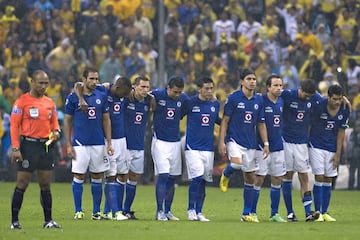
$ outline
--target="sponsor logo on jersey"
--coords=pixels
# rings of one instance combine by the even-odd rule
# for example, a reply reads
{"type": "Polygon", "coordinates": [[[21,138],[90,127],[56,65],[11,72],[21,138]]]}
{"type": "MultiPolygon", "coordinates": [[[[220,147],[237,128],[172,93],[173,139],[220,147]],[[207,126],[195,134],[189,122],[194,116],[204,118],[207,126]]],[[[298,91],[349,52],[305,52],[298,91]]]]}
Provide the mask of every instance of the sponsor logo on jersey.
{"type": "Polygon", "coordinates": [[[195,106],[192,108],[192,112],[200,112],[200,107],[199,106],[195,106]]]}

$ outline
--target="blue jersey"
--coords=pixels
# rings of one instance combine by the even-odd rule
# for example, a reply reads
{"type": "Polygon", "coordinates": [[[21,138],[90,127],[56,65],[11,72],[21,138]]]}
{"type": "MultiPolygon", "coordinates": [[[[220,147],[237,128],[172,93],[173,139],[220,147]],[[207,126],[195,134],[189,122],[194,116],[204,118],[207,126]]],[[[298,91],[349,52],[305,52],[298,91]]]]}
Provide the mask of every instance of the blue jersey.
{"type": "Polygon", "coordinates": [[[228,128],[226,133],[225,142],[234,141],[243,147],[250,149],[256,149],[257,147],[256,127],[257,123],[264,123],[265,119],[264,114],[263,100],[261,96],[257,94],[253,94],[255,95],[249,99],[245,96],[241,89],[237,91],[228,96],[228,97],[224,107],[224,116],[228,116],[229,118],[228,128]]]}
{"type": "Polygon", "coordinates": [[[139,101],[135,99],[133,102],[130,102],[129,99],[125,98],[125,125],[127,148],[131,150],[144,150],[144,140],[150,105],[150,100],[147,96],[143,101],[139,101]]]}
{"type": "Polygon", "coordinates": [[[187,109],[187,120],[186,137],[186,141],[185,150],[214,151],[214,129],[215,123],[220,124],[221,120],[218,114],[220,105],[219,101],[203,101],[199,99],[198,95],[191,98],[188,104],[187,109]]]}
{"type": "Polygon", "coordinates": [[[348,120],[350,112],[348,108],[345,109],[341,106],[339,110],[335,116],[330,115],[327,110],[328,99],[324,99],[319,104],[314,106],[314,112],[312,118],[312,123],[310,131],[310,144],[312,147],[321,149],[332,152],[336,152],[338,129],[346,129],[348,125],[348,120]]]}
{"type": "Polygon", "coordinates": [[[186,105],[189,99],[189,97],[184,93],[181,94],[179,98],[175,100],[169,97],[167,93],[167,88],[164,89],[151,91],[156,101],[156,107],[153,118],[154,133],[157,138],[163,141],[171,142],[175,142],[180,141],[180,136],[179,123],[181,119],[185,114],[186,110],[186,105]]]}
{"type": "Polygon", "coordinates": [[[123,98],[119,98],[112,94],[110,89],[113,84],[111,84],[109,88],[107,88],[101,85],[97,85],[96,89],[100,90],[101,91],[106,95],[107,95],[107,99],[109,106],[109,110],[111,122],[111,138],[114,139],[118,139],[123,138],[125,137],[124,118],[124,100],[123,98]]]}
{"type": "MultiPolygon", "coordinates": [[[[265,123],[266,125],[269,144],[269,148],[270,152],[274,152],[283,150],[282,131],[282,120],[283,102],[283,98],[278,98],[275,103],[269,99],[267,94],[263,96],[264,107],[265,117],[265,123]]],[[[257,137],[258,135],[258,150],[264,147],[258,131],[257,137]]]]}
{"type": "Polygon", "coordinates": [[[72,146],[76,146],[105,145],[104,137],[105,139],[103,128],[103,114],[109,112],[109,108],[108,104],[107,97],[104,93],[96,89],[90,95],[84,95],[85,100],[88,104],[88,111],[86,112],[81,111],[79,104],[79,100],[75,93],[72,93],[67,97],[65,105],[65,114],[72,115],[73,117],[73,129],[74,133],[72,146]]]}
{"type": "Polygon", "coordinates": [[[310,117],[313,105],[317,103],[322,99],[320,95],[316,93],[308,100],[303,100],[299,98],[298,94],[298,90],[284,90],[281,95],[284,102],[283,109],[283,137],[285,142],[297,144],[308,144],[308,134],[310,121],[310,117]]]}

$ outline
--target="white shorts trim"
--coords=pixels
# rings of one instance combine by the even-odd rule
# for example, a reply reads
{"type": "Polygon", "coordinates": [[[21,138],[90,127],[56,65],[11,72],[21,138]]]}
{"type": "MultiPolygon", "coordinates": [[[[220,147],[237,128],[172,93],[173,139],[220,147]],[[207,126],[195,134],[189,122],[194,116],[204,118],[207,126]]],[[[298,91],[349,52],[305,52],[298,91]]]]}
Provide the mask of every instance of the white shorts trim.
{"type": "Polygon", "coordinates": [[[307,173],[311,171],[311,169],[309,159],[309,153],[307,144],[297,144],[284,142],[284,147],[286,166],[286,171],[290,171],[303,173],[307,173]]]}
{"type": "Polygon", "coordinates": [[[92,146],[73,146],[76,154],[76,159],[72,160],[72,173],[86,174],[88,168],[91,173],[101,173],[107,171],[110,167],[109,160],[106,151],[105,145],[96,145],[92,146]]]}
{"type": "Polygon", "coordinates": [[[327,151],[322,149],[314,148],[309,148],[310,164],[311,162],[312,171],[314,175],[323,175],[327,177],[334,177],[338,175],[337,170],[337,168],[333,169],[333,163],[331,160],[335,154],[334,152],[327,151]]]}
{"type": "Polygon", "coordinates": [[[197,178],[195,177],[203,176],[203,179],[208,182],[212,182],[213,180],[212,176],[212,172],[214,161],[214,152],[210,151],[188,150],[185,151],[185,156],[187,168],[188,175],[190,179],[197,178]]]}
{"type": "Polygon", "coordinates": [[[234,158],[232,157],[241,158],[242,160],[242,171],[245,172],[250,172],[257,171],[259,167],[255,154],[256,150],[254,149],[249,149],[245,148],[238,144],[234,142],[228,142],[226,145],[228,155],[229,159],[234,158]]]}
{"type": "Polygon", "coordinates": [[[155,175],[167,173],[174,176],[181,175],[182,171],[181,152],[181,141],[175,142],[169,142],[163,141],[153,137],[152,142],[151,151],[153,159],[155,175]]]}

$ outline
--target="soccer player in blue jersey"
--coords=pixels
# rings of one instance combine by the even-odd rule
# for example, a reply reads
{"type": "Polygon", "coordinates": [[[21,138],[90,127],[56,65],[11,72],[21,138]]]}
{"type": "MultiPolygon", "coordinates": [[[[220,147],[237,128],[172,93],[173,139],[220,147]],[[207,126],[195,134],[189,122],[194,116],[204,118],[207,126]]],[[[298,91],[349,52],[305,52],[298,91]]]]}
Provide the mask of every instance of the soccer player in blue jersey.
{"type": "Polygon", "coordinates": [[[337,176],[337,168],[340,162],[340,157],[345,134],[345,130],[348,126],[348,120],[350,112],[348,108],[341,107],[343,93],[340,85],[331,85],[328,90],[328,98],[322,100],[319,104],[314,106],[314,111],[312,118],[309,141],[310,146],[309,151],[310,161],[313,173],[315,176],[315,182],[313,188],[315,210],[321,212],[320,217],[315,221],[328,221],[333,222],[337,220],[328,214],[328,209],[331,197],[332,183],[332,178],[337,176]]]}
{"type": "Polygon", "coordinates": [[[82,201],[83,185],[85,178],[85,174],[89,168],[91,179],[91,189],[93,200],[93,209],[92,220],[101,220],[100,207],[102,195],[102,181],[103,173],[109,169],[109,161],[105,153],[112,155],[114,152],[111,141],[111,126],[109,112],[109,107],[106,95],[95,88],[98,81],[98,72],[94,69],[87,69],[83,72],[84,98],[88,105],[87,111],[83,112],[80,108],[79,99],[75,93],[72,93],[67,97],[65,107],[64,132],[66,139],[67,149],[67,153],[72,159],[72,171],[74,176],[72,184],[73,193],[75,208],[75,214],[74,219],[83,219],[84,215],[82,207],[82,201]],[[105,140],[106,138],[107,146],[105,148],[105,140]]]}
{"type": "Polygon", "coordinates": [[[133,99],[125,98],[125,128],[127,148],[128,152],[126,162],[118,175],[121,182],[126,182],[125,189],[126,195],[122,212],[122,214],[130,220],[138,220],[131,208],[133,202],[135,197],[137,184],[144,169],[144,141],[147,121],[149,116],[151,97],[149,94],[150,88],[150,80],[143,76],[138,76],[135,80],[134,84],[133,99]]]}
{"type": "Polygon", "coordinates": [[[189,99],[189,98],[186,94],[182,92],[184,87],[184,82],[182,78],[178,76],[171,77],[166,88],[159,90],[155,90],[151,92],[155,99],[153,120],[154,134],[153,136],[151,150],[154,163],[155,175],[157,175],[156,190],[156,201],[157,205],[156,220],[162,221],[173,220],[180,220],[171,213],[171,207],[173,200],[175,188],[175,180],[176,176],[181,175],[181,148],[179,124],[180,120],[184,115],[186,110],[186,105],[189,99]]]}
{"type": "Polygon", "coordinates": [[[212,173],[214,158],[214,129],[215,123],[220,124],[221,120],[218,114],[219,112],[219,101],[212,101],[213,96],[214,84],[212,79],[208,77],[202,77],[197,80],[198,94],[192,97],[189,102],[187,109],[187,124],[186,133],[185,156],[187,167],[188,175],[191,180],[188,196],[189,196],[188,207],[188,220],[193,221],[209,221],[202,212],[202,209],[205,198],[205,190],[206,182],[212,182],[212,173]]]}
{"type": "Polygon", "coordinates": [[[255,153],[257,146],[257,140],[255,128],[258,127],[262,142],[264,142],[263,157],[266,158],[269,153],[269,145],[265,123],[263,100],[261,96],[255,93],[256,85],[256,76],[253,71],[246,69],[240,73],[240,79],[241,89],[228,96],[224,108],[224,115],[221,123],[219,139],[219,153],[223,155],[227,153],[230,162],[224,170],[220,180],[220,188],[223,192],[227,191],[230,175],[236,170],[242,170],[244,174],[244,206],[241,220],[248,222],[256,222],[256,219],[250,214],[253,201],[255,172],[259,168],[255,158],[255,153]]]}
{"type": "Polygon", "coordinates": [[[311,112],[314,104],[317,104],[322,98],[316,91],[316,86],[313,80],[306,80],[302,81],[299,89],[293,90],[284,90],[281,95],[284,102],[283,113],[283,130],[284,148],[287,174],[283,177],[282,188],[284,200],[287,210],[287,221],[297,221],[292,205],[292,179],[294,172],[298,173],[300,183],[302,200],[305,211],[306,221],[313,221],[319,217],[319,212],[315,212],[311,211],[312,198],[309,183],[308,174],[311,170],[309,160],[308,145],[307,147],[311,112]]]}
{"type": "Polygon", "coordinates": [[[263,144],[258,135],[258,148],[256,152],[256,157],[259,164],[259,168],[256,172],[254,191],[254,198],[251,212],[255,220],[257,219],[256,210],[261,187],[267,174],[271,175],[271,187],[270,191],[271,209],[270,221],[277,222],[286,222],[280,215],[278,212],[281,192],[281,186],[282,176],[286,173],[284,152],[282,138],[282,115],[283,101],[280,97],[283,87],[283,82],[279,75],[271,75],[266,79],[267,94],[263,95],[265,114],[265,122],[268,134],[270,154],[268,158],[263,159],[263,144]]]}
{"type": "MultiPolygon", "coordinates": [[[[113,147],[115,150],[114,154],[108,156],[110,164],[109,170],[105,172],[106,180],[104,190],[105,196],[104,217],[105,219],[126,220],[127,218],[121,213],[126,180],[122,182],[119,173],[126,170],[126,159],[127,148],[125,134],[124,118],[125,112],[125,104],[124,97],[127,96],[132,88],[130,80],[125,77],[117,76],[115,78],[114,84],[105,83],[101,85],[97,84],[96,89],[100,91],[106,95],[109,106],[109,110],[111,122],[111,140],[113,147]]],[[[75,91],[80,100],[80,105],[85,110],[89,107],[83,97],[83,88],[78,85],[75,86],[75,91]]]]}

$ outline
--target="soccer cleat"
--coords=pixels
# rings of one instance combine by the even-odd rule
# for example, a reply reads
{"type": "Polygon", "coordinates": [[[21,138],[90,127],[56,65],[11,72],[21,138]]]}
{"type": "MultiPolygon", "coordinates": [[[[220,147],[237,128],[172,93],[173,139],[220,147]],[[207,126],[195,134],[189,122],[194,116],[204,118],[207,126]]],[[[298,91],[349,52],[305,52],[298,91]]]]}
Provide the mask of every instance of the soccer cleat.
{"type": "Polygon", "coordinates": [[[92,216],[92,220],[105,220],[105,219],[100,212],[96,213],[93,213],[92,216]]]}
{"type": "Polygon", "coordinates": [[[227,192],[228,188],[229,180],[228,176],[227,178],[224,174],[222,174],[220,180],[219,187],[220,185],[220,190],[223,192],[227,192]]]}
{"type": "Polygon", "coordinates": [[[320,217],[320,213],[319,211],[313,212],[315,211],[310,211],[310,212],[306,217],[305,221],[308,222],[312,222],[316,220],[320,217]]]}
{"type": "Polygon", "coordinates": [[[161,221],[168,221],[168,219],[165,215],[163,211],[160,211],[156,213],[156,220],[161,221]]]}
{"type": "Polygon", "coordinates": [[[115,213],[115,215],[114,219],[117,221],[129,220],[127,219],[129,218],[125,215],[123,215],[121,211],[119,211],[115,213]]]}
{"type": "Polygon", "coordinates": [[[276,214],[270,217],[269,221],[272,222],[287,222],[287,221],[283,219],[280,215],[281,214],[276,213],[276,214]]]}
{"type": "Polygon", "coordinates": [[[242,222],[253,222],[258,223],[255,221],[254,220],[253,216],[249,214],[250,215],[243,215],[241,219],[242,222]]]}
{"type": "Polygon", "coordinates": [[[179,221],[180,219],[175,216],[169,211],[170,212],[165,213],[165,215],[168,220],[175,221],[179,221]]]}
{"type": "Polygon", "coordinates": [[[109,213],[103,213],[102,215],[105,221],[106,220],[113,220],[114,219],[113,216],[112,212],[107,212],[109,213]]]}
{"type": "Polygon", "coordinates": [[[327,213],[323,213],[325,214],[322,214],[323,218],[326,222],[334,222],[337,220],[331,216],[327,213]]]}
{"type": "Polygon", "coordinates": [[[253,222],[259,223],[260,222],[256,213],[251,213],[252,219],[253,217],[253,222]]]}
{"type": "Polygon", "coordinates": [[[322,214],[320,214],[318,219],[315,220],[315,222],[324,222],[324,219],[322,214]]]}
{"type": "Polygon", "coordinates": [[[211,221],[202,214],[203,213],[198,213],[197,215],[197,219],[202,222],[208,222],[211,221]]]}
{"type": "Polygon", "coordinates": [[[11,230],[12,229],[22,229],[22,227],[18,221],[14,222],[10,225],[11,230]]]}
{"type": "Polygon", "coordinates": [[[43,228],[61,228],[61,226],[54,221],[52,220],[49,221],[44,223],[43,228]]]}
{"type": "Polygon", "coordinates": [[[195,210],[193,209],[191,209],[187,211],[188,216],[188,220],[191,221],[195,221],[199,220],[195,210]]]}
{"type": "Polygon", "coordinates": [[[134,211],[129,211],[131,212],[125,212],[121,213],[126,217],[128,218],[126,219],[133,220],[138,220],[138,218],[134,215],[134,211]]]}
{"type": "Polygon", "coordinates": [[[297,222],[298,221],[294,213],[290,213],[289,215],[288,213],[287,220],[289,222],[297,222]]]}
{"type": "Polygon", "coordinates": [[[76,212],[74,216],[74,219],[77,220],[82,220],[84,217],[84,213],[81,211],[77,212],[76,212]]]}

